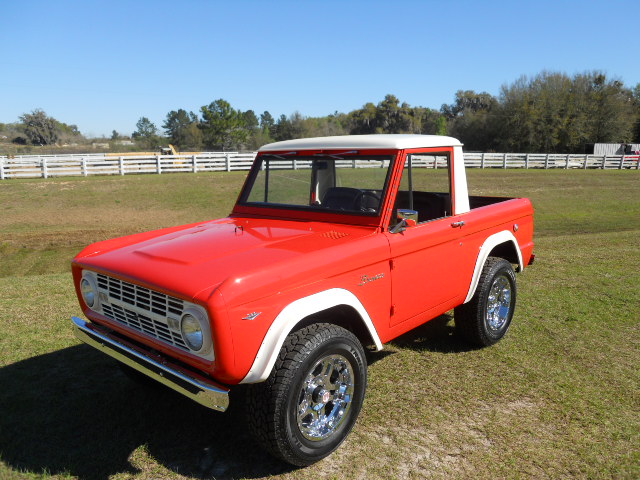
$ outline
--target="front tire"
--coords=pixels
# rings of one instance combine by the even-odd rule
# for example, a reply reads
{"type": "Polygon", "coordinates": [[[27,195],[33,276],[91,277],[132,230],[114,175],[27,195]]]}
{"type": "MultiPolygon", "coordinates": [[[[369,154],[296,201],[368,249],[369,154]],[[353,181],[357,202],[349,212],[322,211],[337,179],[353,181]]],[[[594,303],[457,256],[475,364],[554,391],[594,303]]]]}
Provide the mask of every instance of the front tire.
{"type": "Polygon", "coordinates": [[[504,337],[508,330],[515,310],[517,292],[515,274],[510,263],[502,258],[489,257],[485,263],[474,295],[469,302],[460,306],[455,309],[455,323],[456,329],[470,344],[480,347],[489,346],[494,344],[504,337]]]}
{"type": "Polygon", "coordinates": [[[313,324],[290,334],[285,341],[272,372],[266,381],[251,386],[247,396],[247,414],[249,427],[260,444],[273,455],[293,465],[306,466],[316,462],[329,455],[342,443],[353,427],[363,403],[367,382],[367,370],[364,350],[358,339],[346,329],[330,324],[313,324]]]}

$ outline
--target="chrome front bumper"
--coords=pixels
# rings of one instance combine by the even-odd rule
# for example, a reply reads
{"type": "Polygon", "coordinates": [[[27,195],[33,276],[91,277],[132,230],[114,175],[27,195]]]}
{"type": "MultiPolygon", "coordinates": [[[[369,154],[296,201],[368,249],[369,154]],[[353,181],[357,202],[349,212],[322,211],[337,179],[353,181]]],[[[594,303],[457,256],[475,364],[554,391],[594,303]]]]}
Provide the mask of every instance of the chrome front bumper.
{"type": "Polygon", "coordinates": [[[92,324],[76,317],[72,317],[74,333],[77,338],[125,364],[163,384],[204,406],[219,411],[225,411],[229,405],[229,389],[196,374],[171,363],[158,356],[154,359],[141,349],[131,344],[126,345],[120,340],[92,324]]]}

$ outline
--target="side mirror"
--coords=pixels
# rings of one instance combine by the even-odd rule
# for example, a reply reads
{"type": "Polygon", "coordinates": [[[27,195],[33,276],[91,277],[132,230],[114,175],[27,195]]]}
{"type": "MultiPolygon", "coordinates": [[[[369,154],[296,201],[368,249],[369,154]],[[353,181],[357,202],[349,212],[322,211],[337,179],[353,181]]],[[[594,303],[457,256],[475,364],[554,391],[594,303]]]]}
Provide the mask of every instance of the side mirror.
{"type": "Polygon", "coordinates": [[[407,228],[416,226],[418,218],[418,212],[414,210],[406,209],[397,209],[397,215],[398,223],[390,229],[390,233],[394,234],[403,232],[407,228]]]}

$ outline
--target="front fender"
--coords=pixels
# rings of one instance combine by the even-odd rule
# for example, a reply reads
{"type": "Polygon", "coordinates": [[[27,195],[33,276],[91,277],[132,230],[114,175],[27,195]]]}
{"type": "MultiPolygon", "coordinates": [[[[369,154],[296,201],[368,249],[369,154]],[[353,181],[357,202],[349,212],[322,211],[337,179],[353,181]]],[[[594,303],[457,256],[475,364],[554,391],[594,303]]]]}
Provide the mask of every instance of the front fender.
{"type": "Polygon", "coordinates": [[[270,327],[261,345],[257,355],[249,371],[240,383],[257,383],[267,379],[275,363],[278,354],[286,338],[299,322],[310,315],[336,306],[347,305],[354,308],[367,328],[378,350],[383,350],[382,342],[368,313],[358,298],[350,291],[340,288],[333,288],[297,300],[286,306],[276,318],[270,327]]]}

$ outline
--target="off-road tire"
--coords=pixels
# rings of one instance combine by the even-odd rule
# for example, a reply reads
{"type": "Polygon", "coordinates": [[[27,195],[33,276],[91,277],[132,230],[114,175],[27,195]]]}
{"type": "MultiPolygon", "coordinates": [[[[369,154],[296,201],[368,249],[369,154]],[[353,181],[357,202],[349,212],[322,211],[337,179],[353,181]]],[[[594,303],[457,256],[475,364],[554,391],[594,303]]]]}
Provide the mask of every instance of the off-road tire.
{"type": "Polygon", "coordinates": [[[293,465],[306,466],[314,463],[327,456],[337,448],[351,431],[361,409],[367,384],[367,368],[364,349],[355,335],[343,328],[331,324],[319,323],[313,324],[291,333],[286,339],[280,351],[273,369],[267,380],[249,387],[246,397],[246,412],[249,429],[260,444],[273,455],[293,465]],[[321,398],[332,398],[315,404],[323,412],[331,411],[337,421],[325,425],[324,437],[314,430],[319,436],[313,439],[309,438],[310,433],[309,422],[313,425],[320,424],[311,422],[313,412],[306,399],[310,398],[308,392],[315,388],[314,395],[319,392],[321,398]],[[336,386],[346,378],[352,378],[348,403],[344,401],[345,395],[337,389],[331,394],[329,385],[336,386]],[[325,378],[315,373],[318,366],[328,364],[332,380],[325,383],[310,378],[325,378]],[[299,417],[306,411],[310,412],[306,423],[299,417]]]}
{"type": "Polygon", "coordinates": [[[491,346],[504,337],[510,326],[516,304],[516,280],[514,271],[511,264],[505,259],[490,256],[485,263],[473,298],[467,303],[456,308],[454,313],[456,331],[470,344],[477,347],[491,346]]]}

